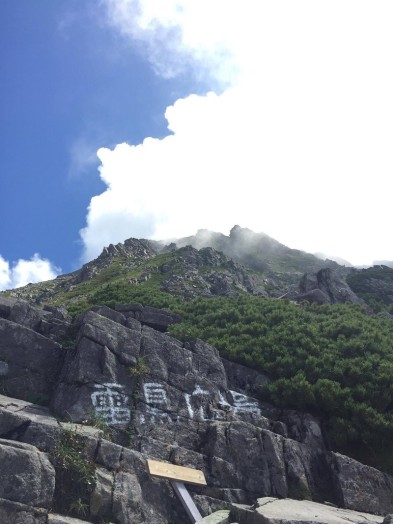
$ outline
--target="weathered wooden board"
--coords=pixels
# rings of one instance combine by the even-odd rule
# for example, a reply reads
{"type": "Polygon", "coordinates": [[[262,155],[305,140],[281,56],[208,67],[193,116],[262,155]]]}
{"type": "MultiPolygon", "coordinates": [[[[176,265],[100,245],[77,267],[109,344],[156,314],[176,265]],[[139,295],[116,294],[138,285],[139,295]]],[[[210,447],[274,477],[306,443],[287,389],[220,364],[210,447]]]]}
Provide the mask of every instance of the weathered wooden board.
{"type": "Polygon", "coordinates": [[[190,468],[152,460],[148,460],[148,469],[151,476],[163,478],[198,485],[206,485],[206,481],[202,471],[190,468]]]}

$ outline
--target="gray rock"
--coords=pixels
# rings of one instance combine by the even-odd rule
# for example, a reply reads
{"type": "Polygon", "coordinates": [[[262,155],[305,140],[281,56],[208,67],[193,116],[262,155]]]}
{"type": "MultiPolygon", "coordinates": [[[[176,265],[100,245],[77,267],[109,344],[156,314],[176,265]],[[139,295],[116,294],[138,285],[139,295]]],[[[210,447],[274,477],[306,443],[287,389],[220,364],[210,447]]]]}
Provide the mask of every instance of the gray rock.
{"type": "Polygon", "coordinates": [[[159,267],[161,272],[169,277],[162,283],[162,290],[186,298],[193,298],[197,296],[238,296],[241,291],[256,295],[267,295],[262,279],[254,275],[250,276],[245,268],[222,253],[210,247],[206,247],[199,250],[187,245],[177,251],[177,257],[159,267]]]}
{"type": "Polygon", "coordinates": [[[326,304],[330,304],[331,300],[328,294],[322,290],[317,288],[318,289],[313,289],[295,296],[295,299],[300,302],[304,301],[321,305],[326,304]]]}
{"type": "MultiPolygon", "coordinates": [[[[248,367],[229,361],[225,359],[221,359],[227,376],[228,384],[230,389],[238,391],[240,390],[245,392],[251,396],[257,394],[262,383],[271,381],[268,376],[248,367]]],[[[275,410],[276,416],[278,415],[278,410],[275,410]]],[[[270,409],[274,409],[272,405],[270,409]]]]}
{"type": "Polygon", "coordinates": [[[230,510],[231,504],[228,502],[205,495],[197,494],[191,494],[195,504],[201,515],[209,515],[217,511],[224,510],[230,510]]]}
{"type": "Polygon", "coordinates": [[[27,400],[40,400],[48,402],[60,371],[63,359],[64,353],[60,345],[53,341],[25,327],[10,321],[0,318],[0,360],[3,364],[2,384],[8,395],[27,400]],[[6,369],[4,363],[8,364],[6,369]]]}
{"type": "Polygon", "coordinates": [[[18,299],[5,297],[0,297],[0,317],[6,319],[33,330],[50,338],[61,343],[67,331],[70,324],[70,320],[65,311],[60,308],[45,306],[44,309],[35,308],[26,301],[18,299]]]}
{"type": "Polygon", "coordinates": [[[125,365],[135,364],[135,358],[139,356],[141,335],[140,330],[131,330],[106,317],[97,314],[92,311],[88,311],[79,318],[80,329],[77,336],[77,342],[86,338],[104,347],[107,347],[113,354],[117,356],[120,362],[125,365]]]}
{"type": "Polygon", "coordinates": [[[98,444],[96,456],[95,460],[98,465],[101,465],[110,471],[115,471],[119,470],[120,466],[120,461],[123,456],[123,450],[122,446],[103,440],[101,440],[98,444]]]}
{"type": "Polygon", "coordinates": [[[91,524],[90,521],[81,520],[79,519],[51,513],[52,514],[48,514],[48,517],[47,524],[91,524]]]}
{"type": "Polygon", "coordinates": [[[47,510],[40,508],[36,508],[23,504],[0,498],[0,522],[3,524],[47,524],[47,510]]]}
{"type": "Polygon", "coordinates": [[[390,515],[386,515],[383,521],[383,524],[393,524],[393,514],[388,514],[390,515]]]}
{"type": "Polygon", "coordinates": [[[363,269],[358,269],[352,268],[351,272],[348,276],[348,284],[352,287],[354,292],[359,292],[367,294],[370,297],[375,297],[378,301],[387,305],[393,303],[393,268],[383,264],[363,269]]]}
{"type": "Polygon", "coordinates": [[[96,468],[96,484],[91,495],[90,504],[90,513],[91,517],[104,519],[109,517],[111,515],[112,507],[112,495],[114,479],[113,474],[102,468],[96,468]]]}
{"type": "Polygon", "coordinates": [[[350,523],[357,524],[361,522],[378,523],[382,522],[382,518],[371,514],[343,509],[310,501],[301,501],[289,499],[280,500],[272,497],[258,499],[256,509],[248,508],[237,505],[233,505],[230,515],[230,522],[233,522],[235,518],[241,524],[304,524],[308,523],[319,524],[346,524],[350,523]]]}
{"type": "Polygon", "coordinates": [[[18,299],[4,296],[0,294],[0,318],[9,319],[10,313],[11,315],[11,311],[14,306],[18,301],[18,299]]]}
{"type": "Polygon", "coordinates": [[[131,373],[131,368],[137,364],[137,358],[140,352],[141,338],[140,324],[138,329],[130,329],[96,313],[89,311],[78,318],[76,324],[78,328],[75,352],[68,352],[60,383],[53,396],[52,407],[59,416],[69,418],[74,421],[81,422],[94,412],[110,425],[124,427],[129,423],[131,416],[131,399],[136,379],[131,373]]]}
{"type": "Polygon", "coordinates": [[[13,502],[17,502],[31,506],[46,508],[51,507],[55,483],[55,475],[54,470],[46,455],[39,451],[34,447],[27,444],[1,439],[0,442],[0,462],[2,466],[0,472],[0,498],[7,499],[13,502]]]}
{"type": "Polygon", "coordinates": [[[142,491],[137,476],[131,473],[125,472],[120,472],[115,475],[115,479],[113,493],[113,511],[114,519],[121,524],[128,524],[132,522],[143,522],[142,517],[142,491]]]}
{"type": "Polygon", "coordinates": [[[145,306],[142,311],[140,318],[140,322],[159,331],[163,332],[167,331],[169,325],[181,322],[182,318],[181,316],[173,313],[168,313],[159,309],[145,306]]]}
{"type": "Polygon", "coordinates": [[[122,325],[125,325],[126,321],[126,316],[121,313],[116,311],[113,309],[106,306],[96,306],[91,308],[91,310],[99,315],[107,318],[113,321],[122,325]]]}
{"type": "Polygon", "coordinates": [[[24,326],[33,330],[38,330],[41,320],[48,318],[52,315],[47,312],[33,307],[27,302],[19,300],[15,304],[11,309],[9,319],[10,320],[16,323],[24,326]]]}
{"type": "Polygon", "coordinates": [[[32,404],[25,401],[0,395],[0,438],[4,438],[12,440],[18,440],[34,446],[42,451],[47,452],[52,450],[64,429],[75,431],[88,440],[96,440],[102,437],[102,431],[92,427],[73,424],[61,423],[55,418],[48,408],[32,404]]]}
{"type": "Polygon", "coordinates": [[[229,515],[230,511],[228,510],[221,510],[215,512],[208,516],[203,518],[199,521],[198,522],[202,524],[228,524],[229,522],[229,515]]]}
{"type": "Polygon", "coordinates": [[[381,515],[389,513],[393,511],[393,477],[338,453],[331,453],[332,468],[334,473],[334,479],[340,494],[340,503],[343,507],[360,511],[366,511],[381,515]]]}
{"type": "Polygon", "coordinates": [[[365,304],[363,300],[358,297],[351,289],[338,272],[330,268],[324,268],[315,273],[307,273],[303,276],[299,285],[299,295],[296,300],[307,300],[318,303],[329,303],[334,304],[339,303],[350,302],[356,304],[365,304]]]}

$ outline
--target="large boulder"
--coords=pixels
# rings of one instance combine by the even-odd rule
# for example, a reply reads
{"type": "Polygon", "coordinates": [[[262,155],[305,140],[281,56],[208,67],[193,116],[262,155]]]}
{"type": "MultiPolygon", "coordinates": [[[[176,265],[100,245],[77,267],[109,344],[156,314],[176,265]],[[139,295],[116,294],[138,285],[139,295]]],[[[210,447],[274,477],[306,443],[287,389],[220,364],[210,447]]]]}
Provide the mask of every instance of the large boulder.
{"type": "Polygon", "coordinates": [[[70,319],[64,309],[56,307],[46,306],[42,309],[33,306],[27,301],[10,297],[0,296],[0,317],[11,321],[15,323],[31,329],[45,336],[61,343],[65,337],[70,324],[70,319]]]}
{"type": "Polygon", "coordinates": [[[0,380],[3,391],[12,396],[26,400],[48,402],[59,375],[65,353],[57,342],[51,340],[22,325],[16,323],[12,321],[0,318],[0,380]]]}
{"type": "Polygon", "coordinates": [[[343,507],[360,511],[366,511],[377,514],[383,515],[393,512],[393,477],[389,475],[385,474],[374,468],[367,466],[339,453],[332,453],[332,466],[334,474],[334,479],[339,491],[340,503],[343,507]]]}
{"type": "Polygon", "coordinates": [[[299,300],[304,300],[321,304],[326,303],[334,304],[348,302],[364,305],[364,301],[355,294],[338,272],[330,268],[324,268],[315,273],[306,273],[302,278],[299,285],[299,294],[296,299],[299,300]]]}
{"type": "Polygon", "coordinates": [[[9,500],[0,498],[0,522],[6,524],[48,524],[48,511],[42,508],[37,508],[16,502],[13,502],[9,500]]]}
{"type": "Polygon", "coordinates": [[[282,500],[270,497],[259,498],[255,507],[248,507],[237,505],[233,505],[230,515],[229,522],[237,522],[240,524],[349,524],[357,524],[367,522],[371,524],[378,524],[382,522],[383,518],[367,513],[343,509],[329,505],[316,503],[311,501],[286,499],[282,500]]]}
{"type": "Polygon", "coordinates": [[[0,498],[34,507],[45,508],[47,509],[51,507],[55,484],[55,473],[53,468],[46,455],[33,446],[23,443],[8,440],[0,439],[0,498]]]}

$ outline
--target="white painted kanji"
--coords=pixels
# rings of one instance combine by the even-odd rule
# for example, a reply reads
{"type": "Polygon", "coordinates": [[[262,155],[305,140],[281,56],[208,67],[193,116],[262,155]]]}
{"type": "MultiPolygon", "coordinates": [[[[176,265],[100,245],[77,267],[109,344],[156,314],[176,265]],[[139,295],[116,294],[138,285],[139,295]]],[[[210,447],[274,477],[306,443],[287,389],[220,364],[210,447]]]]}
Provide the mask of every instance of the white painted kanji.
{"type": "Polygon", "coordinates": [[[202,389],[198,384],[192,393],[184,395],[189,415],[192,420],[196,416],[205,421],[205,405],[207,399],[210,395],[209,391],[202,389]]]}
{"type": "Polygon", "coordinates": [[[235,413],[243,412],[257,414],[255,415],[260,415],[261,411],[256,400],[250,398],[243,394],[234,391],[230,391],[232,395],[234,403],[233,406],[235,413]]]}
{"type": "MultiPolygon", "coordinates": [[[[143,384],[143,391],[146,404],[146,411],[138,416],[141,424],[147,422],[161,424],[172,424],[173,420],[169,413],[170,409],[169,402],[165,388],[163,384],[156,382],[152,382],[143,384]]],[[[212,398],[212,393],[198,385],[195,388],[191,393],[184,393],[184,397],[189,417],[192,419],[207,420],[207,414],[206,409],[212,398]]],[[[228,401],[222,392],[219,392],[219,399],[218,406],[227,411],[235,413],[248,413],[260,415],[261,411],[257,401],[241,393],[234,391],[230,391],[233,400],[233,404],[228,401]]],[[[214,413],[211,416],[216,419],[219,414],[214,413]]]]}
{"type": "Polygon", "coordinates": [[[168,399],[163,385],[159,383],[145,383],[143,386],[144,396],[146,403],[146,413],[140,415],[140,422],[144,423],[146,420],[145,414],[147,416],[149,422],[162,423],[166,422],[171,424],[172,420],[171,417],[166,411],[168,408],[168,399]]]}
{"type": "Polygon", "coordinates": [[[227,400],[225,398],[221,392],[219,394],[219,405],[221,405],[228,408],[232,408],[231,404],[229,404],[227,400]]]}
{"type": "Polygon", "coordinates": [[[155,404],[164,407],[162,408],[167,408],[167,397],[166,392],[163,385],[159,383],[145,383],[143,386],[145,401],[149,404],[155,404]]]}
{"type": "Polygon", "coordinates": [[[128,423],[131,417],[130,411],[127,405],[128,397],[120,391],[124,387],[115,383],[107,383],[94,386],[96,390],[91,396],[92,403],[95,409],[96,414],[103,418],[106,422],[106,423],[114,425],[128,423]]]}

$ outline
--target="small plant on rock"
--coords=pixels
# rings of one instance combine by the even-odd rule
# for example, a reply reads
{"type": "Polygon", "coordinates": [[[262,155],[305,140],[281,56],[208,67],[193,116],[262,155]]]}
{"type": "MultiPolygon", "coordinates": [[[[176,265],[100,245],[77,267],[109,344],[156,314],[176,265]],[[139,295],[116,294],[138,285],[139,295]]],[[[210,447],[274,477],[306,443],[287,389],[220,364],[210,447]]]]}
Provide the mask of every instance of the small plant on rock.
{"type": "Polygon", "coordinates": [[[148,365],[147,365],[143,356],[137,358],[137,364],[133,367],[129,368],[130,372],[131,375],[139,379],[149,374],[150,371],[148,365]]]}
{"type": "Polygon", "coordinates": [[[51,458],[55,468],[56,474],[55,503],[55,508],[58,512],[81,518],[87,514],[89,506],[90,496],[95,486],[95,464],[87,457],[86,447],[83,438],[77,431],[64,430],[58,440],[54,448],[51,453],[51,458]]]}
{"type": "Polygon", "coordinates": [[[108,440],[112,440],[113,432],[112,428],[108,424],[104,417],[100,416],[93,410],[89,412],[88,419],[86,420],[86,424],[94,427],[102,431],[104,439],[108,440]]]}

